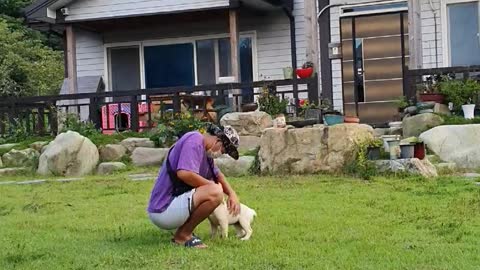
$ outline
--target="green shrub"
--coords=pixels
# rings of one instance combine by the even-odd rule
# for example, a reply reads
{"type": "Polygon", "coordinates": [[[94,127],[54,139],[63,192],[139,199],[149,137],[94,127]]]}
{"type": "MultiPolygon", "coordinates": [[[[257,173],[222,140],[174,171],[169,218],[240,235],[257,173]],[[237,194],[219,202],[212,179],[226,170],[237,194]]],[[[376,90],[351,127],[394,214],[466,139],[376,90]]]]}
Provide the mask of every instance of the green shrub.
{"type": "Polygon", "coordinates": [[[170,116],[165,116],[158,121],[157,127],[150,132],[150,139],[155,143],[157,147],[168,147],[172,145],[178,138],[182,136],[186,133],[192,131],[197,130],[202,133],[202,134],[206,132],[206,128],[207,122],[204,122],[196,118],[190,113],[183,113],[170,116]]]}
{"type": "Polygon", "coordinates": [[[477,81],[470,79],[464,80],[448,79],[448,78],[443,80],[440,84],[440,92],[445,95],[448,102],[452,102],[455,110],[460,111],[463,105],[468,104],[472,104],[476,103],[478,99],[478,95],[480,91],[480,85],[477,81]]]}
{"type": "Polygon", "coordinates": [[[252,153],[254,157],[254,161],[249,169],[249,173],[253,175],[260,175],[261,171],[259,156],[259,151],[260,147],[257,147],[252,153]]]}
{"type": "Polygon", "coordinates": [[[262,88],[262,92],[259,97],[258,99],[258,103],[260,108],[260,111],[263,111],[274,117],[275,116],[279,114],[285,113],[287,108],[288,102],[287,100],[281,100],[274,92],[270,87],[266,86],[262,88]]]}

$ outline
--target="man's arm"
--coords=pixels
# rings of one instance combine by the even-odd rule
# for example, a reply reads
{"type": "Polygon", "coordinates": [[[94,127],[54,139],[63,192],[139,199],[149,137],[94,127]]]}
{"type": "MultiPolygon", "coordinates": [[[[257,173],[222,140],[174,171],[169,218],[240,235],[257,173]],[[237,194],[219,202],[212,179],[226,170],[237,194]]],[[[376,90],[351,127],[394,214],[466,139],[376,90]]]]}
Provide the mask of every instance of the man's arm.
{"type": "Polygon", "coordinates": [[[177,173],[177,177],[184,182],[190,186],[195,188],[201,186],[210,184],[214,184],[213,182],[206,179],[200,175],[191,171],[185,170],[179,170],[177,173]]]}
{"type": "Polygon", "coordinates": [[[228,197],[227,204],[230,214],[237,216],[240,212],[240,204],[239,199],[237,195],[228,182],[222,172],[219,171],[217,175],[218,182],[222,185],[223,191],[228,197]]]}

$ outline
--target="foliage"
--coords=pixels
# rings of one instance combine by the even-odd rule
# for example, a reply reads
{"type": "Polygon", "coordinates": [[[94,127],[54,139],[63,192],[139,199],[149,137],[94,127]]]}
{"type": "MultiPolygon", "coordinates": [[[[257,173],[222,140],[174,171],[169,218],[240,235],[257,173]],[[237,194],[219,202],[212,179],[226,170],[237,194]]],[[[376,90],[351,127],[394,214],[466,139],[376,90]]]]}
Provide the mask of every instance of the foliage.
{"type": "Polygon", "coordinates": [[[43,44],[41,39],[29,30],[19,26],[15,23],[11,23],[4,18],[0,18],[0,96],[19,96],[57,94],[63,79],[63,58],[61,52],[54,51],[43,44]]]}
{"type": "Polygon", "coordinates": [[[444,120],[442,124],[440,125],[459,125],[476,124],[480,124],[480,117],[476,117],[472,119],[465,119],[464,117],[458,116],[452,116],[440,115],[443,119],[444,120]]]}
{"type": "Polygon", "coordinates": [[[95,125],[93,122],[89,121],[81,121],[78,116],[79,115],[72,113],[68,113],[70,114],[66,114],[65,120],[63,122],[63,127],[61,131],[60,132],[74,131],[86,137],[91,137],[94,135],[101,134],[100,130],[96,129],[95,125]]]}
{"type": "Polygon", "coordinates": [[[22,16],[21,9],[33,2],[33,0],[4,0],[0,1],[0,8],[1,14],[13,17],[20,17],[22,16]]]}
{"type": "Polygon", "coordinates": [[[400,96],[395,102],[399,109],[404,109],[410,106],[413,106],[414,104],[415,103],[411,100],[406,100],[408,99],[404,96],[400,96]]]}
{"type": "Polygon", "coordinates": [[[252,175],[259,175],[261,172],[260,161],[259,157],[259,153],[260,147],[257,147],[252,153],[254,157],[254,161],[249,169],[249,173],[252,175]]]}
{"type": "Polygon", "coordinates": [[[434,75],[427,76],[423,82],[423,83],[417,85],[417,90],[420,94],[427,93],[439,93],[440,87],[440,85],[444,77],[438,74],[432,74],[434,75]]]}
{"type": "Polygon", "coordinates": [[[376,147],[380,147],[383,145],[383,141],[378,138],[370,138],[355,142],[358,150],[355,154],[355,159],[351,163],[347,165],[346,172],[360,178],[364,180],[371,180],[373,176],[379,175],[375,167],[372,162],[368,158],[368,154],[369,148],[376,147]]]}
{"type": "Polygon", "coordinates": [[[159,120],[157,128],[151,131],[150,139],[158,146],[162,146],[166,147],[172,145],[177,139],[185,134],[185,133],[196,130],[200,131],[201,133],[205,133],[206,129],[206,123],[196,118],[190,113],[182,113],[174,115],[170,117],[165,116],[159,120]]]}
{"type": "Polygon", "coordinates": [[[7,142],[14,143],[20,142],[24,140],[29,137],[30,134],[27,132],[27,128],[26,127],[19,118],[13,118],[13,123],[9,123],[9,121],[5,121],[3,124],[6,128],[7,133],[5,137],[7,142]]]}
{"type": "Polygon", "coordinates": [[[312,68],[314,67],[314,63],[309,61],[305,62],[302,66],[302,69],[312,68]]]}
{"type": "Polygon", "coordinates": [[[275,90],[272,88],[268,86],[264,86],[260,95],[258,99],[258,103],[261,111],[263,111],[274,117],[277,115],[285,113],[287,108],[288,102],[287,100],[282,100],[275,94],[275,90]]]}
{"type": "Polygon", "coordinates": [[[456,110],[461,111],[462,105],[469,104],[473,103],[474,105],[477,101],[480,90],[480,83],[476,81],[471,79],[463,80],[459,80],[447,78],[440,83],[440,92],[446,96],[447,101],[452,102],[456,110]]]}

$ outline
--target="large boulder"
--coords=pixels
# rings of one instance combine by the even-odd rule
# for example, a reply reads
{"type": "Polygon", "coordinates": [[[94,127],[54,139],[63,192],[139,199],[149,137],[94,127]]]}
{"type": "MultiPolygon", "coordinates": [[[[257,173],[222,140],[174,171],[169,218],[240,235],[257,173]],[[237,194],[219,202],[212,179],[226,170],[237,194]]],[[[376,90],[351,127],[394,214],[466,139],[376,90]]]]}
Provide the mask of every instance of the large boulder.
{"type": "Polygon", "coordinates": [[[135,148],[131,156],[132,163],[137,166],[158,166],[162,164],[169,150],[168,148],[155,148],[141,147],[137,147],[139,148],[135,148]]]}
{"type": "Polygon", "coordinates": [[[0,168],[4,167],[1,156],[0,157],[0,168]]]}
{"type": "Polygon", "coordinates": [[[99,148],[100,159],[102,162],[117,161],[121,159],[122,157],[126,155],[127,149],[127,148],[122,145],[116,144],[108,144],[99,148]]]}
{"type": "Polygon", "coordinates": [[[224,155],[219,158],[215,159],[215,164],[225,176],[232,177],[237,177],[244,176],[249,174],[249,170],[253,163],[254,163],[255,157],[251,156],[242,156],[237,160],[235,160],[228,155],[224,155]]]}
{"type": "Polygon", "coordinates": [[[416,116],[407,117],[403,119],[403,137],[410,137],[414,136],[417,137],[423,132],[427,130],[440,125],[444,122],[443,118],[438,115],[431,113],[423,113],[425,114],[414,115],[416,116]]]}
{"type": "Polygon", "coordinates": [[[76,132],[68,131],[69,132],[59,134],[46,148],[40,157],[39,167],[37,173],[42,175],[46,175],[79,176],[87,175],[94,171],[99,160],[99,155],[97,147],[87,138],[76,132]]]}
{"type": "Polygon", "coordinates": [[[237,131],[239,135],[244,136],[261,136],[263,130],[273,126],[272,117],[268,114],[264,112],[258,111],[252,112],[241,112],[229,113],[223,116],[221,120],[220,119],[220,124],[224,126],[229,125],[233,127],[237,131]]]}
{"type": "Polygon", "coordinates": [[[438,175],[436,168],[428,159],[420,160],[416,158],[410,159],[386,160],[378,160],[374,162],[376,168],[379,172],[406,173],[414,175],[420,175],[424,177],[429,178],[437,177],[438,175]]]}
{"type": "Polygon", "coordinates": [[[436,103],[433,109],[433,112],[437,114],[441,114],[449,116],[451,115],[451,111],[449,110],[448,106],[444,104],[436,103]]]}
{"type": "Polygon", "coordinates": [[[5,167],[30,167],[35,168],[38,166],[38,162],[39,154],[36,150],[29,148],[27,149],[21,150],[17,150],[13,149],[11,150],[7,153],[3,155],[2,159],[5,167]]]}
{"type": "Polygon", "coordinates": [[[117,171],[123,170],[127,167],[126,166],[124,163],[120,162],[106,162],[99,164],[99,165],[97,169],[97,174],[102,175],[112,174],[113,173],[117,171]]]}
{"type": "Polygon", "coordinates": [[[149,148],[153,148],[155,147],[155,143],[148,138],[135,138],[131,137],[133,138],[128,138],[121,141],[121,145],[125,147],[128,151],[130,153],[131,153],[138,147],[149,148]]]}
{"type": "Polygon", "coordinates": [[[471,168],[473,169],[480,168],[480,125],[462,125],[440,126],[427,131],[421,134],[420,137],[425,143],[430,150],[442,160],[446,162],[453,162],[460,168],[471,168]]]}
{"type": "Polygon", "coordinates": [[[259,155],[261,171],[265,173],[314,173],[323,171],[328,172],[336,172],[340,171],[355,158],[355,153],[357,150],[357,142],[367,139],[372,139],[374,132],[373,128],[367,125],[359,124],[341,124],[329,127],[326,127],[321,125],[310,128],[291,129],[283,128],[272,128],[265,130],[264,134],[261,139],[259,155]]]}
{"type": "Polygon", "coordinates": [[[239,147],[238,149],[240,152],[251,151],[255,150],[260,144],[260,137],[254,136],[240,136],[239,147]]]}

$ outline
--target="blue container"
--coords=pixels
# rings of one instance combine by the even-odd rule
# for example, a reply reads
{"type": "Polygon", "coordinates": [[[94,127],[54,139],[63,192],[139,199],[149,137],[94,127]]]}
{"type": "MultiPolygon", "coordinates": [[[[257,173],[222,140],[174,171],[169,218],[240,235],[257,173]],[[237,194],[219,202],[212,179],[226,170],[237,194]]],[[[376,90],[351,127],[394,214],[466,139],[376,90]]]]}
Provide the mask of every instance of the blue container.
{"type": "Polygon", "coordinates": [[[324,124],[328,126],[332,126],[338,124],[344,123],[344,116],[340,115],[324,115],[323,120],[324,118],[324,124]]]}

